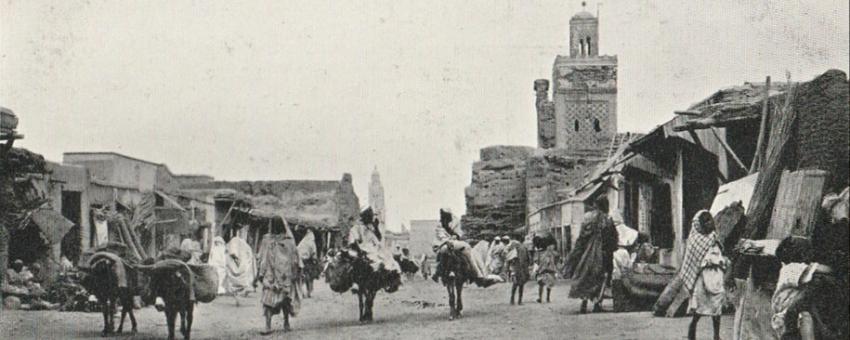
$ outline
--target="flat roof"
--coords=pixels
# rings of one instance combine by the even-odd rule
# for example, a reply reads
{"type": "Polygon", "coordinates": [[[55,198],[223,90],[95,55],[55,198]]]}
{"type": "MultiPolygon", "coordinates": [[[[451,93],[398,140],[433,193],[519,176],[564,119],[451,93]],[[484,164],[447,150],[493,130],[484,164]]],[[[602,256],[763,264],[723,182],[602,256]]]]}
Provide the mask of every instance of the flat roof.
{"type": "Polygon", "coordinates": [[[152,165],[162,167],[173,177],[175,176],[170,170],[166,164],[162,163],[158,163],[134,157],[129,156],[115,152],[111,151],[105,152],[64,152],[63,157],[68,155],[72,156],[77,155],[106,155],[124,158],[127,159],[152,165]]]}

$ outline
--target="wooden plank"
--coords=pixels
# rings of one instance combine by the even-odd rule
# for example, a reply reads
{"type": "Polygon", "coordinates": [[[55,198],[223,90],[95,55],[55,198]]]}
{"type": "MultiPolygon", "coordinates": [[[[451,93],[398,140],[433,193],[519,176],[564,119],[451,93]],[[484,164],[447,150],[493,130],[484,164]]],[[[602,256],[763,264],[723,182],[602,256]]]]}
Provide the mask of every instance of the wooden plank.
{"type": "Polygon", "coordinates": [[[770,76],[767,76],[765,84],[764,97],[762,105],[762,112],[756,150],[754,156],[753,161],[749,170],[749,174],[752,174],[758,171],[764,156],[765,142],[764,140],[767,135],[767,124],[769,112],[768,108],[769,106],[770,76]]]}
{"type": "Polygon", "coordinates": [[[811,169],[813,170],[784,171],[781,177],[766,238],[771,239],[782,239],[790,235],[804,236],[809,237],[816,223],[817,215],[823,194],[824,186],[828,172],[821,170],[811,169]]]}
{"type": "Polygon", "coordinates": [[[713,134],[724,148],[732,157],[741,168],[747,173],[748,169],[723,138],[720,137],[718,132],[715,127],[710,127],[713,134]]]}
{"type": "Polygon", "coordinates": [[[725,127],[732,126],[744,121],[754,120],[759,118],[759,115],[743,115],[734,117],[721,119],[711,118],[704,118],[691,120],[682,125],[673,126],[673,131],[678,132],[706,129],[712,127],[725,127]]]}
{"type": "Polygon", "coordinates": [[[742,237],[754,239],[763,239],[769,225],[779,183],[781,179],[781,173],[786,167],[782,157],[792,147],[789,142],[792,137],[797,115],[796,110],[792,107],[794,88],[792,87],[785,93],[786,97],[783,107],[776,109],[770,124],[771,126],[764,156],[751,201],[747,211],[748,222],[742,237]]]}
{"type": "Polygon", "coordinates": [[[701,116],[701,112],[697,111],[675,111],[673,112],[677,115],[692,116],[701,116]]]}

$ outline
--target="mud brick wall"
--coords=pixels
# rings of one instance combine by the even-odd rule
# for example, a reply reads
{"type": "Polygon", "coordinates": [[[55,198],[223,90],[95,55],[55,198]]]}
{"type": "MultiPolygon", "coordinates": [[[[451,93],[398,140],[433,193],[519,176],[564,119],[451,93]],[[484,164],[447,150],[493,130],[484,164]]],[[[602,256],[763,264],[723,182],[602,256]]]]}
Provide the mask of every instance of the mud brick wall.
{"type": "Polygon", "coordinates": [[[527,213],[531,213],[547,205],[566,198],[567,194],[583,183],[588,172],[596,165],[604,161],[602,157],[587,157],[583,155],[577,155],[572,151],[562,148],[543,150],[536,150],[533,156],[528,159],[526,178],[527,213]]]}
{"type": "Polygon", "coordinates": [[[534,88],[536,95],[536,105],[538,125],[538,147],[545,149],[554,147],[556,143],[556,134],[557,128],[555,114],[555,107],[553,102],[549,100],[548,92],[549,88],[549,81],[546,79],[539,79],[534,81],[534,88]]]}
{"type": "Polygon", "coordinates": [[[847,186],[850,173],[848,166],[850,150],[850,136],[847,131],[850,121],[850,87],[845,73],[838,70],[830,70],[813,80],[800,86],[795,97],[794,105],[798,115],[798,126],[796,136],[796,153],[798,160],[796,165],[798,169],[819,169],[828,171],[829,175],[825,187],[826,192],[837,192],[847,186]]]}
{"type": "Polygon", "coordinates": [[[473,163],[471,184],[465,189],[466,203],[466,215],[462,216],[461,222],[467,237],[476,238],[483,234],[504,234],[525,225],[526,180],[526,165],[529,158],[533,155],[534,149],[530,147],[518,146],[492,146],[480,150],[480,160],[473,163]]]}

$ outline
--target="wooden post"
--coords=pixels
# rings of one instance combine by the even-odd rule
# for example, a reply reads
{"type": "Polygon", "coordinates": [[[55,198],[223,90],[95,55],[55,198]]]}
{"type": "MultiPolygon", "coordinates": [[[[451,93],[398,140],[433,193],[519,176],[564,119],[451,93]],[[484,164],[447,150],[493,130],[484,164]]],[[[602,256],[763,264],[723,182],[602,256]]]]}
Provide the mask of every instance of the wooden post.
{"type": "Polygon", "coordinates": [[[718,133],[717,128],[711,126],[711,130],[714,135],[718,140],[724,148],[732,157],[741,168],[746,172],[749,170],[747,168],[732,149],[726,142],[723,138],[720,137],[718,133]]]}
{"type": "Polygon", "coordinates": [[[771,80],[770,76],[767,76],[765,82],[764,97],[762,105],[762,113],[758,137],[757,138],[757,145],[753,161],[748,173],[751,174],[758,171],[763,161],[763,155],[765,151],[765,139],[767,135],[767,124],[769,113],[769,95],[771,80]]]}

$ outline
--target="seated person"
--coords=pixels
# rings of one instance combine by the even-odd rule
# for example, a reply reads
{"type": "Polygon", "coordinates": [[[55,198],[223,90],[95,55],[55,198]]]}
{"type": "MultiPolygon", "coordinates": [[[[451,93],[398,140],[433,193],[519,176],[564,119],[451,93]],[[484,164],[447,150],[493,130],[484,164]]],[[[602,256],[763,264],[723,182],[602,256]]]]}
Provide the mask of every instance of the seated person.
{"type": "Polygon", "coordinates": [[[10,287],[4,287],[4,293],[9,294],[14,291],[21,291],[25,290],[25,282],[22,277],[21,272],[24,268],[23,260],[16,259],[10,266],[6,271],[4,284],[10,287]]]}
{"type": "Polygon", "coordinates": [[[499,281],[494,278],[485,277],[483,269],[478,267],[472,256],[472,247],[466,242],[459,240],[460,236],[460,230],[456,226],[452,226],[453,217],[449,209],[441,209],[440,214],[441,226],[437,228],[436,239],[433,245],[434,250],[437,255],[437,267],[432,279],[436,282],[443,273],[444,269],[440,261],[441,257],[449,251],[455,251],[461,255],[467,264],[468,273],[471,277],[470,280],[480,286],[488,286],[499,281]]]}
{"type": "Polygon", "coordinates": [[[788,307],[802,297],[802,290],[800,286],[811,261],[812,253],[811,242],[807,238],[796,236],[789,236],[780,243],[776,250],[776,256],[782,265],[776,287],[771,300],[771,305],[773,313],[771,325],[780,337],[786,334],[793,334],[798,332],[796,322],[786,326],[784,318],[788,307]]]}
{"type": "Polygon", "coordinates": [[[850,238],[847,218],[837,222],[823,223],[815,227],[810,241],[813,246],[811,263],[802,274],[799,283],[802,291],[801,297],[789,305],[785,311],[784,322],[786,329],[783,339],[850,339],[850,326],[847,322],[850,314],[850,294],[848,294],[848,271],[850,271],[850,238]],[[798,325],[796,334],[788,334],[794,324],[798,325]]]}
{"type": "Polygon", "coordinates": [[[658,253],[656,248],[651,244],[649,236],[645,233],[639,233],[637,238],[636,245],[636,254],[635,263],[658,263],[658,253]]]}

